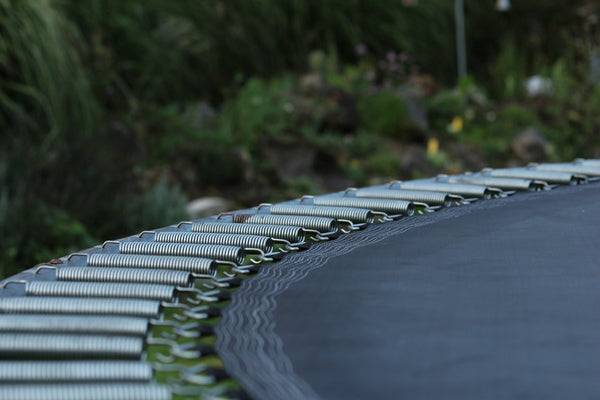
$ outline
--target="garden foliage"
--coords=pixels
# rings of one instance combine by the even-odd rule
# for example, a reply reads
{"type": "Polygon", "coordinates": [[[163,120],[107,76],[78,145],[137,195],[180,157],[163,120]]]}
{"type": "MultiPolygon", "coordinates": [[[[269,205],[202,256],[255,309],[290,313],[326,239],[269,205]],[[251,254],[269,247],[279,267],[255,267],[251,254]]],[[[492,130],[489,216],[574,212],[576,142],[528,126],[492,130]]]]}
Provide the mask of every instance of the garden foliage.
{"type": "Polygon", "coordinates": [[[452,1],[426,0],[411,7],[397,0],[230,0],[132,1],[0,0],[0,273],[5,275],[111,238],[116,238],[184,220],[186,199],[219,194],[242,206],[381,181],[525,162],[515,150],[514,138],[526,129],[545,139],[544,159],[553,160],[599,156],[600,90],[598,8],[594,1],[516,0],[508,13],[497,13],[491,1],[465,0],[469,76],[457,83],[452,1]],[[550,83],[551,91],[529,97],[524,88],[528,78],[535,75],[550,83]]]}

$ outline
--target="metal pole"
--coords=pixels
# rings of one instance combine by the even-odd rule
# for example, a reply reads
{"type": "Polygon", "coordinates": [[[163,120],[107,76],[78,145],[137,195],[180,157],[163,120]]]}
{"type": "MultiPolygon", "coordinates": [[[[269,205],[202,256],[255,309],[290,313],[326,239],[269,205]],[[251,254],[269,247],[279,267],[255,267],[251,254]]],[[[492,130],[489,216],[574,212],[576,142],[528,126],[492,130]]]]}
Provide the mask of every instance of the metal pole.
{"type": "Polygon", "coordinates": [[[465,34],[464,15],[464,4],[463,0],[455,0],[455,12],[456,34],[457,63],[458,75],[459,80],[464,77],[467,73],[466,46],[465,34]]]}

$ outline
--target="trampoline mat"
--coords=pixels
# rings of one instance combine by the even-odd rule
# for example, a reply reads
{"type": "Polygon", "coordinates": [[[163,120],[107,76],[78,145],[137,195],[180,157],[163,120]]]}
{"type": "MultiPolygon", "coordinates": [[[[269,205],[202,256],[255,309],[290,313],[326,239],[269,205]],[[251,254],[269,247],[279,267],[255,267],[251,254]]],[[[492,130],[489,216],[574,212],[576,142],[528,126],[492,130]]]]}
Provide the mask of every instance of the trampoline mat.
{"type": "Polygon", "coordinates": [[[600,398],[600,237],[600,185],[592,184],[579,187],[558,188],[550,192],[517,194],[511,198],[487,201],[371,227],[285,258],[282,262],[262,269],[255,278],[246,280],[225,312],[219,331],[218,349],[229,372],[235,376],[254,398],[269,399],[331,399],[532,398],[600,398]]]}

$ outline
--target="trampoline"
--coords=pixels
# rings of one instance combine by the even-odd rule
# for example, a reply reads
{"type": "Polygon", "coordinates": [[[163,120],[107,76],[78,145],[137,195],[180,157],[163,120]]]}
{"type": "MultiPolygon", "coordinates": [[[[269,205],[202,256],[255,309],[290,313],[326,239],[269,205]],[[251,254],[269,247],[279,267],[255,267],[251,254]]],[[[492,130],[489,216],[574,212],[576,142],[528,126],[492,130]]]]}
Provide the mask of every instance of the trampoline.
{"type": "Polygon", "coordinates": [[[507,198],[481,202],[378,225],[289,256],[277,264],[262,270],[236,292],[218,327],[219,339],[217,348],[227,368],[254,398],[266,399],[515,398],[599,398],[600,346],[596,336],[600,329],[600,253],[598,237],[600,222],[600,184],[589,185],[562,187],[549,192],[524,193],[507,198]]]}
{"type": "Polygon", "coordinates": [[[600,345],[595,337],[600,328],[600,251],[597,238],[600,221],[600,160],[577,160],[571,163],[547,164],[399,182],[270,204],[177,224],[115,240],[42,264],[4,280],[0,285],[0,399],[190,399],[195,398],[316,399],[600,398],[600,345]]]}

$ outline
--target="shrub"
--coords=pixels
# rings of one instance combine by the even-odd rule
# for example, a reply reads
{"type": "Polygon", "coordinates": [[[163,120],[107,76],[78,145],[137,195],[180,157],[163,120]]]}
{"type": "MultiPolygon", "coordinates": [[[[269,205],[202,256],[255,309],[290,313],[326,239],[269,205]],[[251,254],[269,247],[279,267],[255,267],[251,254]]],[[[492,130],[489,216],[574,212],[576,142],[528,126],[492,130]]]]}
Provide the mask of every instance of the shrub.
{"type": "Polygon", "coordinates": [[[75,219],[65,211],[40,201],[33,203],[23,202],[20,198],[11,196],[6,190],[0,190],[0,233],[3,239],[0,243],[0,277],[4,277],[30,267],[34,264],[48,261],[94,245],[96,241],[81,222],[75,219]]]}
{"type": "Polygon", "coordinates": [[[398,155],[394,153],[383,150],[381,150],[368,159],[366,163],[366,169],[370,175],[385,177],[390,177],[394,178],[398,176],[401,166],[401,161],[398,155]]]}
{"type": "Polygon", "coordinates": [[[285,78],[266,81],[259,78],[253,78],[246,83],[235,97],[224,104],[218,119],[218,135],[223,138],[229,138],[238,145],[252,152],[256,150],[260,138],[264,135],[277,136],[295,129],[296,114],[293,110],[291,102],[291,94],[293,86],[292,80],[285,78]]]}
{"type": "Polygon", "coordinates": [[[361,100],[359,104],[359,108],[364,126],[371,133],[390,137],[401,138],[409,136],[406,132],[415,129],[412,122],[409,117],[404,101],[394,93],[386,90],[371,95],[361,100]]]}
{"type": "Polygon", "coordinates": [[[466,108],[466,104],[464,96],[457,90],[451,89],[447,89],[441,91],[431,98],[427,100],[427,110],[430,121],[431,128],[438,132],[445,132],[447,126],[455,117],[464,115],[466,108]]]}
{"type": "Polygon", "coordinates": [[[177,186],[169,186],[166,178],[162,177],[154,185],[144,190],[141,194],[135,195],[128,199],[123,210],[125,212],[120,217],[124,221],[129,233],[137,232],[143,229],[159,228],[168,225],[187,219],[186,209],[187,201],[186,197],[177,186]]]}

